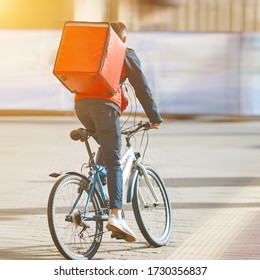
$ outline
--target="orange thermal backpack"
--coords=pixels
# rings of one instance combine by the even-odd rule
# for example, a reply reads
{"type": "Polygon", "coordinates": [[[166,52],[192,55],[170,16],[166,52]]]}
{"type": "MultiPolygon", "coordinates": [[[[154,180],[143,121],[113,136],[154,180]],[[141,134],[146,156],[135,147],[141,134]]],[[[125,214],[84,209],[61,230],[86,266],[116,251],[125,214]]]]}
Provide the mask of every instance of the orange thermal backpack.
{"type": "Polygon", "coordinates": [[[79,94],[84,93],[84,95],[89,94],[93,97],[93,93],[98,98],[112,96],[118,91],[120,77],[122,70],[126,50],[126,46],[113,30],[109,23],[105,22],[85,22],[69,21],[65,23],[54,67],[53,73],[72,93],[79,94]]]}

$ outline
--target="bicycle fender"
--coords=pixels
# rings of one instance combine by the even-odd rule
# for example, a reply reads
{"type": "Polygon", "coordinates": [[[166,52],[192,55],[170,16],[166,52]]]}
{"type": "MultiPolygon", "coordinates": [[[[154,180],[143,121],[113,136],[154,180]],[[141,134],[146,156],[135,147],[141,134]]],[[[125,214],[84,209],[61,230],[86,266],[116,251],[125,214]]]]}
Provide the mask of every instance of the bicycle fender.
{"type": "Polygon", "coordinates": [[[127,203],[131,203],[133,198],[135,185],[136,178],[138,174],[138,170],[137,169],[133,172],[132,172],[129,178],[127,192],[126,197],[126,201],[127,203]]]}
{"type": "Polygon", "coordinates": [[[75,171],[71,170],[63,170],[65,171],[58,172],[54,172],[48,175],[51,177],[57,178],[64,175],[76,175],[81,177],[85,179],[86,179],[88,178],[84,175],[75,171]]]}

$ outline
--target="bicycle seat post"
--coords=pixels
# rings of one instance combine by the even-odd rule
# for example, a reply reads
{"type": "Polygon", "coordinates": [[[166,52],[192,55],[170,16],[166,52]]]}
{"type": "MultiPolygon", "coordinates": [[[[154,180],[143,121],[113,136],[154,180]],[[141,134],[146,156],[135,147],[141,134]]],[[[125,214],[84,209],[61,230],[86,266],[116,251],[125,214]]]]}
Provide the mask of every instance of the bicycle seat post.
{"type": "Polygon", "coordinates": [[[88,139],[85,140],[85,144],[89,157],[89,164],[91,165],[95,163],[94,161],[94,157],[95,153],[92,153],[92,151],[89,144],[88,139]]]}

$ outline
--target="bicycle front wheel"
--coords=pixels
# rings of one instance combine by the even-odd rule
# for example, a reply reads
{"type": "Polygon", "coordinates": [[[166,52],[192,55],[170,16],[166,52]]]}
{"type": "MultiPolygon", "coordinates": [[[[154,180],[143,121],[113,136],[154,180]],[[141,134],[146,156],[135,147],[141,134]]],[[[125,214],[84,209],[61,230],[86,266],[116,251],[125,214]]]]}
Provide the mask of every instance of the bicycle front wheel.
{"type": "MultiPolygon", "coordinates": [[[[97,251],[101,243],[103,230],[103,222],[91,220],[91,221],[82,222],[81,214],[85,212],[86,203],[88,195],[88,180],[82,177],[75,175],[65,175],[56,182],[50,194],[48,204],[48,222],[51,235],[56,246],[60,253],[67,259],[72,259],[76,260],[85,259],[91,259],[97,251]]],[[[94,193],[90,200],[90,204],[86,212],[94,215],[99,215],[100,204],[97,197],[94,193]]]]}
{"type": "Polygon", "coordinates": [[[169,240],[171,234],[172,228],[172,216],[171,205],[163,181],[156,171],[149,165],[144,165],[148,175],[148,178],[145,177],[141,169],[135,172],[138,172],[134,183],[134,189],[133,202],[132,200],[134,214],[138,225],[145,239],[152,245],[157,247],[165,245],[169,240]]]}

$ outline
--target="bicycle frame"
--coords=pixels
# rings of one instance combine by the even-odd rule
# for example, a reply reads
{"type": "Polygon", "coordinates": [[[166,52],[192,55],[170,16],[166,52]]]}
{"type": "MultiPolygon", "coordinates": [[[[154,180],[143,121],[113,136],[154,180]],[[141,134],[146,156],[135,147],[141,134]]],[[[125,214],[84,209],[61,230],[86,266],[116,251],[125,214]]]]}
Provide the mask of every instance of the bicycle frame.
{"type": "MultiPolygon", "coordinates": [[[[106,176],[107,174],[105,167],[95,164],[94,159],[94,155],[91,151],[90,146],[86,138],[85,144],[90,158],[89,163],[90,171],[88,177],[84,174],[73,171],[66,171],[55,173],[50,174],[51,177],[58,177],[62,175],[68,174],[72,174],[77,175],[83,178],[88,181],[92,181],[90,180],[93,179],[88,190],[88,196],[85,208],[82,214],[82,218],[88,220],[108,220],[108,216],[107,214],[99,216],[93,215],[87,215],[87,211],[92,196],[95,188],[96,188],[105,206],[105,209],[110,209],[106,202],[107,200],[102,184],[100,176],[106,176]]],[[[121,163],[123,174],[123,188],[125,188],[126,183],[128,179],[128,182],[126,200],[127,203],[131,203],[133,198],[134,190],[135,186],[134,183],[136,180],[136,176],[141,172],[154,198],[156,205],[159,200],[149,179],[145,166],[142,162],[138,161],[140,154],[135,152],[133,148],[130,143],[129,138],[127,138],[127,148],[122,156],[121,163]]],[[[74,203],[70,212],[66,215],[66,220],[70,221],[70,217],[74,210],[76,206],[78,200],[80,199],[82,192],[80,192],[79,195],[74,203]]],[[[142,203],[145,204],[145,200],[143,199],[141,194],[139,194],[139,198],[142,203]]]]}
{"type": "MultiPolygon", "coordinates": [[[[91,185],[92,185],[89,191],[86,203],[85,209],[83,215],[84,218],[88,218],[90,217],[86,216],[87,210],[94,190],[96,187],[106,207],[108,208],[108,206],[106,203],[106,196],[102,186],[102,184],[100,176],[106,176],[107,174],[107,172],[105,168],[101,166],[95,164],[91,166],[91,168],[90,175],[88,179],[93,176],[93,181],[91,185]]],[[[101,219],[106,220],[107,220],[107,217],[104,218],[102,215],[101,219]]]]}

